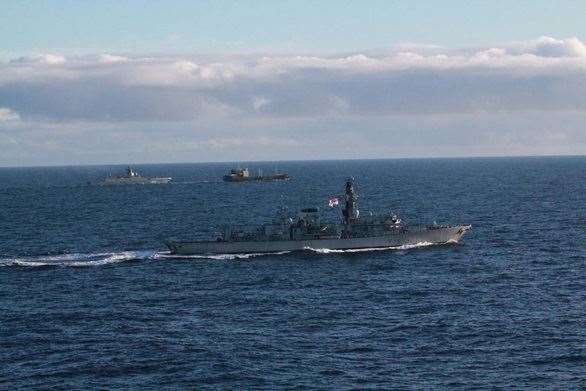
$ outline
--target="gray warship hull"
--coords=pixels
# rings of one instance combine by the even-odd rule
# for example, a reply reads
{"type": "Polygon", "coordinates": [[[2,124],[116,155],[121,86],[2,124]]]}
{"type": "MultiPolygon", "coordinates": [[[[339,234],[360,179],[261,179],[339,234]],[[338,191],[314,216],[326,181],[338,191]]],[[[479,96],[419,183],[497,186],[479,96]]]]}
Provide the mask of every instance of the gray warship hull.
{"type": "Polygon", "coordinates": [[[130,185],[139,185],[162,184],[166,184],[170,182],[172,178],[168,177],[144,177],[139,174],[130,167],[128,167],[126,171],[126,175],[114,176],[110,176],[98,184],[105,186],[130,185]]]}
{"type": "Polygon", "coordinates": [[[172,254],[185,255],[200,255],[246,253],[267,253],[289,251],[296,251],[308,249],[321,250],[344,250],[384,248],[423,244],[434,244],[457,243],[464,234],[470,228],[470,224],[451,226],[412,228],[406,228],[389,233],[383,236],[347,238],[332,238],[301,240],[277,240],[255,241],[182,241],[167,239],[166,244],[172,254]]]}

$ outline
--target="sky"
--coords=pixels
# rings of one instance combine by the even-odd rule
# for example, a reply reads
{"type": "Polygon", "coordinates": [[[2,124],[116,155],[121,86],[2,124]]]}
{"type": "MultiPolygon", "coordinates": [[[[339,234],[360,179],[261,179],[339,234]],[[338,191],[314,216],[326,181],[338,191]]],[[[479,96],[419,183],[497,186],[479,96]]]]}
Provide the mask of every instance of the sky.
{"type": "Polygon", "coordinates": [[[540,155],[581,155],[586,153],[586,1],[363,1],[65,1],[3,1],[0,6],[0,166],[8,166],[225,161],[540,155]]]}

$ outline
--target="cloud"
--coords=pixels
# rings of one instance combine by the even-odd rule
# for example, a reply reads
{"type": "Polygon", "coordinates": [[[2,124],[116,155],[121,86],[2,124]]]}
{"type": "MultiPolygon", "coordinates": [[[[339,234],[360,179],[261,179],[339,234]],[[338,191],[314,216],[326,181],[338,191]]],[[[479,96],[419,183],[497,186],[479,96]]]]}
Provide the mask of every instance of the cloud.
{"type": "Polygon", "coordinates": [[[126,62],[130,59],[126,57],[107,54],[102,54],[98,56],[98,62],[104,64],[108,64],[126,62]]]}
{"type": "Polygon", "coordinates": [[[506,44],[499,47],[458,50],[425,46],[404,46],[391,53],[356,54],[341,56],[277,56],[205,58],[173,57],[124,57],[107,54],[91,57],[66,58],[52,54],[17,59],[0,64],[0,103],[17,111],[23,119],[58,121],[187,121],[206,116],[237,115],[241,116],[316,117],[327,115],[370,115],[460,113],[541,110],[586,110],[586,47],[578,38],[558,39],[543,37],[536,40],[506,44]]]}
{"type": "Polygon", "coordinates": [[[519,42],[512,45],[509,51],[512,54],[520,54],[527,53],[542,57],[586,57],[586,46],[578,38],[574,37],[560,40],[551,37],[543,36],[536,40],[525,42],[519,42]]]}
{"type": "Polygon", "coordinates": [[[271,103],[271,101],[261,96],[259,97],[254,97],[253,100],[252,105],[254,109],[254,110],[258,112],[262,110],[262,108],[266,106],[271,103]]]}
{"type": "Polygon", "coordinates": [[[586,57],[583,43],[578,38],[558,39],[543,37],[535,40],[474,48],[449,48],[427,45],[402,45],[379,51],[321,56],[270,55],[214,56],[121,56],[109,54],[63,57],[57,54],[22,57],[0,63],[0,143],[10,146],[0,158],[0,165],[33,164],[163,161],[337,158],[565,153],[586,153],[586,133],[583,128],[586,118],[586,57]]]}
{"type": "Polygon", "coordinates": [[[53,65],[63,64],[66,62],[66,58],[60,55],[52,54],[40,54],[42,55],[29,56],[25,57],[21,57],[11,60],[12,63],[19,64],[32,64],[36,63],[40,64],[53,65]]]}
{"type": "Polygon", "coordinates": [[[0,122],[11,122],[20,120],[20,117],[18,113],[14,111],[9,108],[4,107],[0,107],[0,122]]]}

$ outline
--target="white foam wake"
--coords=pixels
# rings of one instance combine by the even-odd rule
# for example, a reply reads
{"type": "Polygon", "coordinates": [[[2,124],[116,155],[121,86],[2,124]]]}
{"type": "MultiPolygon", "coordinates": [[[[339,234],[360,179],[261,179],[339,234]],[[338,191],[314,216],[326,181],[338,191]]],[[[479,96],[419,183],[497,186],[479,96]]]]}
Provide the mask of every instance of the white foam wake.
{"type": "Polygon", "coordinates": [[[0,267],[5,266],[44,267],[49,266],[78,267],[98,266],[136,260],[142,260],[151,258],[157,253],[151,249],[144,251],[130,251],[116,252],[94,253],[87,254],[77,253],[55,255],[37,256],[0,258],[0,267]]]}
{"type": "MultiPolygon", "coordinates": [[[[12,266],[33,267],[59,266],[64,267],[84,267],[99,266],[120,263],[129,261],[167,259],[203,259],[224,260],[247,259],[263,256],[274,255],[282,255],[292,252],[288,251],[261,253],[247,253],[225,254],[201,255],[180,255],[172,254],[168,251],[145,250],[143,251],[132,251],[93,253],[86,254],[76,253],[55,255],[16,257],[0,258],[0,267],[12,266]]],[[[434,243],[428,242],[420,242],[420,243],[398,246],[369,248],[351,249],[342,250],[336,249],[315,249],[307,247],[305,250],[314,252],[319,254],[342,253],[354,253],[374,251],[399,250],[405,250],[424,247],[434,245],[434,243]]]]}
{"type": "Polygon", "coordinates": [[[370,248],[348,249],[314,249],[309,247],[303,248],[306,250],[311,251],[322,254],[339,253],[354,253],[376,251],[401,250],[405,250],[424,247],[435,245],[431,242],[420,242],[415,244],[409,244],[398,246],[380,247],[370,248]]]}
{"type": "Polygon", "coordinates": [[[271,255],[281,255],[286,254],[291,252],[289,251],[284,251],[280,252],[256,253],[243,253],[227,254],[193,255],[182,255],[172,254],[169,252],[160,252],[156,253],[153,257],[155,259],[203,259],[226,260],[243,259],[247,259],[255,257],[271,255]]]}

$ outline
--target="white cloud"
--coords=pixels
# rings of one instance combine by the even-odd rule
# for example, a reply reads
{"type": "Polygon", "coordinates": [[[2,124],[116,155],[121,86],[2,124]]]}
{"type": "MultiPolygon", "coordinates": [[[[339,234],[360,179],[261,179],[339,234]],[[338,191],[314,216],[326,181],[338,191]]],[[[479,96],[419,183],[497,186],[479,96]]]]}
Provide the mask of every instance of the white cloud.
{"type": "Polygon", "coordinates": [[[263,107],[267,106],[271,102],[270,100],[265,98],[266,97],[259,96],[261,97],[254,97],[253,99],[253,103],[252,103],[254,110],[258,112],[262,110],[263,107]]]}
{"type": "Polygon", "coordinates": [[[518,43],[511,48],[511,54],[518,54],[527,53],[542,57],[586,57],[586,46],[579,39],[575,37],[564,39],[557,39],[550,37],[544,36],[532,41],[518,43]]]}
{"type": "Polygon", "coordinates": [[[543,37],[536,40],[473,50],[454,50],[438,47],[405,46],[399,51],[378,55],[355,54],[342,56],[281,56],[204,58],[174,57],[140,57],[130,58],[105,54],[95,57],[63,57],[55,54],[16,59],[0,65],[0,102],[15,109],[25,118],[65,121],[81,120],[94,121],[184,121],[208,115],[229,115],[311,117],[326,115],[382,115],[408,113],[460,113],[484,111],[563,110],[586,110],[586,47],[578,38],[558,39],[543,37]]]}
{"type": "Polygon", "coordinates": [[[108,64],[119,63],[128,62],[130,59],[126,57],[108,54],[102,54],[98,56],[98,62],[104,64],[108,64]]]}
{"type": "Polygon", "coordinates": [[[20,120],[20,117],[18,113],[14,111],[9,108],[4,107],[0,107],[0,122],[3,122],[16,121],[20,120]]]}
{"type": "Polygon", "coordinates": [[[20,57],[12,60],[11,62],[16,63],[27,64],[36,63],[50,65],[57,65],[66,63],[66,58],[63,56],[55,54],[41,54],[39,55],[20,57]]]}
{"type": "Polygon", "coordinates": [[[64,58],[58,55],[26,57],[0,63],[0,136],[16,141],[20,148],[29,148],[21,154],[35,160],[36,150],[82,159],[91,151],[97,163],[114,150],[120,160],[133,155],[138,162],[145,151],[161,155],[153,160],[165,161],[167,155],[184,161],[195,155],[204,160],[295,158],[297,153],[304,153],[300,158],[409,156],[411,152],[420,155],[494,154],[499,151],[538,153],[556,151],[563,153],[586,151],[586,133],[583,128],[586,106],[586,55],[583,43],[576,38],[560,39],[544,37],[535,40],[476,48],[453,49],[433,46],[404,45],[385,51],[326,56],[195,56],[125,57],[108,54],[64,58]],[[52,145],[39,143],[46,138],[51,139],[52,145]]]}

